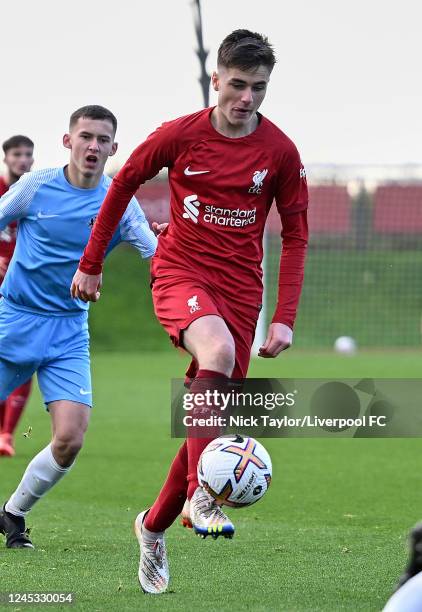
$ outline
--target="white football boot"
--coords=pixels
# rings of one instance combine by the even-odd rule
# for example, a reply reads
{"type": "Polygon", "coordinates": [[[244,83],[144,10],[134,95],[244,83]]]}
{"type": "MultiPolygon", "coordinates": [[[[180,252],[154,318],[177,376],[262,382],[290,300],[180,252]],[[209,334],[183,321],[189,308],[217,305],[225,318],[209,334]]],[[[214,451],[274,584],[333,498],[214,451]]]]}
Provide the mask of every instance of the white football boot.
{"type": "Polygon", "coordinates": [[[149,510],[140,513],[135,520],[134,527],[135,533],[140,546],[140,559],[138,575],[139,581],[142,589],[145,593],[154,594],[159,594],[164,592],[167,588],[169,581],[169,572],[164,535],[163,533],[157,534],[148,531],[143,525],[145,517],[149,510]]]}
{"type": "Polygon", "coordinates": [[[190,501],[190,516],[194,532],[198,535],[203,538],[210,535],[215,539],[220,536],[227,538],[232,538],[235,530],[234,526],[213,497],[200,486],[198,486],[193,495],[190,501]]]}

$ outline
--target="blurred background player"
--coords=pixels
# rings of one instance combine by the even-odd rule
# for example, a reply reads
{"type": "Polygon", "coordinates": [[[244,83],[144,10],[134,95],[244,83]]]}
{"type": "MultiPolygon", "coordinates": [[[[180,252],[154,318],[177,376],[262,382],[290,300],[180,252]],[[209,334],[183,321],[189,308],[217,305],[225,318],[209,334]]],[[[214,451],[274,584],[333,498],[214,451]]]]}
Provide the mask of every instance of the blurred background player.
{"type": "MultiPolygon", "coordinates": [[[[33,164],[33,157],[34,143],[28,137],[21,135],[15,135],[3,142],[4,160],[6,167],[6,175],[0,178],[0,197],[25,173],[30,171],[33,164]]],[[[0,456],[6,456],[11,457],[15,454],[13,440],[13,435],[28,399],[31,387],[31,378],[12,392],[4,401],[0,401],[0,456]]],[[[15,248],[17,228],[17,222],[12,222],[0,232],[0,285],[2,283],[15,248]]]]}
{"type": "MultiPolygon", "coordinates": [[[[143,182],[155,176],[162,167],[168,166],[171,192],[170,223],[162,235],[152,265],[153,297],[156,315],[175,345],[184,347],[193,358],[189,373],[192,393],[223,389],[231,378],[246,378],[256,324],[262,303],[262,240],[266,218],[274,199],[282,221],[283,246],[280,266],[278,303],[264,343],[259,352],[261,357],[272,358],[289,347],[302,285],[307,241],[307,212],[308,198],[305,172],[295,145],[285,134],[257,111],[264,99],[275,60],[272,48],[264,36],[245,30],[238,30],[227,36],[219,48],[217,71],[212,74],[212,87],[219,93],[217,106],[164,124],[136,149],[113,181],[72,284],[72,294],[83,299],[96,300],[101,279],[102,261],[109,241],[129,200],[143,182]]],[[[188,437],[173,462],[166,481],[153,507],[137,516],[135,528],[141,548],[139,578],[143,591],[160,594],[167,588],[169,577],[165,548],[164,533],[182,510],[186,496],[190,502],[184,509],[196,533],[204,537],[210,533],[232,538],[234,526],[211,495],[198,486],[197,465],[201,452],[217,431],[208,430],[200,437],[188,437]]],[[[209,405],[208,414],[215,408],[209,405]]]]}
{"type": "MultiPolygon", "coordinates": [[[[15,252],[2,287],[3,297],[0,301],[0,399],[7,397],[19,380],[26,381],[37,371],[39,388],[52,421],[52,441],[31,460],[19,484],[0,512],[0,533],[6,534],[6,545],[10,548],[34,548],[25,529],[25,517],[35,503],[69,472],[82,445],[89,421],[92,403],[88,324],[88,303],[70,298],[69,285],[111,181],[103,172],[106,162],[117,150],[115,139],[117,120],[111,112],[102,106],[92,105],[80,108],[71,115],[68,133],[63,136],[63,144],[70,152],[70,162],[65,167],[51,168],[24,174],[0,200],[0,230],[16,220],[20,221],[15,252]]],[[[144,258],[152,256],[156,247],[156,240],[137,201],[132,198],[110,243],[110,249],[123,241],[132,244],[144,258]]]]}

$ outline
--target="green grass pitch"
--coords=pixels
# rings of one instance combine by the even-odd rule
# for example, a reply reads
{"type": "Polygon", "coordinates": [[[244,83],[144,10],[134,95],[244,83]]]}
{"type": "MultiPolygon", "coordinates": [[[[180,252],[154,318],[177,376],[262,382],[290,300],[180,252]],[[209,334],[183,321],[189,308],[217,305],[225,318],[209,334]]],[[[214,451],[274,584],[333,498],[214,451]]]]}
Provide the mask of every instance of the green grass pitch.
{"type": "MultiPolygon", "coordinates": [[[[389,596],[406,559],[406,533],[411,525],[422,516],[422,490],[420,483],[421,442],[417,439],[295,439],[263,440],[274,461],[273,483],[267,496],[253,508],[229,511],[237,529],[234,540],[203,541],[176,524],[168,532],[168,550],[172,578],[169,592],[159,597],[143,595],[137,584],[138,546],[131,529],[135,515],[153,501],[180,441],[169,439],[169,380],[182,374],[186,361],[176,353],[98,353],[92,357],[96,403],[85,446],[73,470],[28,516],[36,551],[0,549],[0,591],[73,591],[76,596],[75,610],[150,610],[299,611],[380,610],[389,596]]],[[[420,377],[422,357],[418,352],[367,353],[351,358],[334,356],[330,353],[305,353],[293,349],[276,360],[258,360],[251,365],[250,376],[297,377],[420,377]]],[[[0,497],[7,498],[29,460],[49,439],[50,425],[36,390],[18,432],[16,459],[0,459],[0,497]],[[33,431],[28,439],[21,435],[30,425],[33,431]]],[[[25,606],[10,606],[2,609],[24,610],[25,606]]]]}

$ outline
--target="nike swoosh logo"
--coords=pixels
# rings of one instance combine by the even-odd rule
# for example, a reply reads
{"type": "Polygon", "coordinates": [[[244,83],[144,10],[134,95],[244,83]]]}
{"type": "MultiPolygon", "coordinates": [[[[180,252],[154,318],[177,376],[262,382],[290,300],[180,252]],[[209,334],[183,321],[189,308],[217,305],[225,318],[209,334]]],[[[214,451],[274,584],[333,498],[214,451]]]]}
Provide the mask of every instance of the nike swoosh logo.
{"type": "Polygon", "coordinates": [[[79,391],[81,395],[89,395],[93,393],[91,391],[87,391],[81,388],[80,389],[79,391]]]}
{"type": "Polygon", "coordinates": [[[211,172],[209,171],[211,170],[195,171],[191,171],[189,166],[185,168],[184,173],[186,176],[197,175],[207,173],[211,172]]]}
{"type": "Polygon", "coordinates": [[[43,214],[42,212],[38,212],[37,215],[38,218],[41,219],[57,217],[60,215],[56,214],[43,214]]]}

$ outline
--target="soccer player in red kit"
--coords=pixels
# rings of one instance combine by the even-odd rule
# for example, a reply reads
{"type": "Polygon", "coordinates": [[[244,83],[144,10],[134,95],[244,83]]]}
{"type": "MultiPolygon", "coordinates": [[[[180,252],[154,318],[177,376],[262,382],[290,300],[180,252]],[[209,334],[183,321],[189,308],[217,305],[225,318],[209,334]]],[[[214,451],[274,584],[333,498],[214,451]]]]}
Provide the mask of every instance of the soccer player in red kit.
{"type": "MultiPolygon", "coordinates": [[[[0,177],[0,197],[25,173],[30,171],[33,163],[33,155],[34,143],[27,136],[17,135],[10,138],[3,143],[4,161],[7,168],[6,177],[0,177]]],[[[14,456],[13,434],[29,397],[31,386],[31,379],[29,381],[15,389],[5,401],[0,401],[0,456],[14,456]]],[[[0,286],[2,282],[15,248],[16,241],[17,223],[12,223],[0,232],[0,286]]]]}
{"type": "MultiPolygon", "coordinates": [[[[142,183],[156,175],[161,168],[168,167],[171,193],[170,223],[160,237],[157,251],[152,262],[152,288],[155,313],[174,343],[189,352],[193,360],[188,372],[192,380],[191,393],[222,388],[230,378],[244,378],[247,373],[254,334],[262,299],[262,240],[266,218],[274,198],[282,221],[283,248],[280,265],[278,303],[264,343],[259,352],[261,357],[272,358],[290,346],[302,282],[307,241],[307,189],[305,173],[297,149],[290,139],[257,111],[265,96],[275,59],[272,48],[265,36],[245,30],[237,30],[226,37],[219,48],[217,71],[212,74],[212,86],[218,93],[218,105],[163,124],[136,149],[115,178],[104,202],[72,285],[72,295],[95,301],[100,287],[102,263],[106,246],[131,196],[142,183]]],[[[164,532],[181,512],[186,497],[190,502],[188,512],[195,531],[204,536],[216,525],[215,535],[232,536],[235,528],[214,498],[199,486],[196,473],[199,455],[211,439],[188,437],[173,462],[165,483],[153,507],[137,516],[135,528],[141,548],[139,578],[143,591],[161,594],[167,587],[169,576],[165,550],[164,532]]]]}

